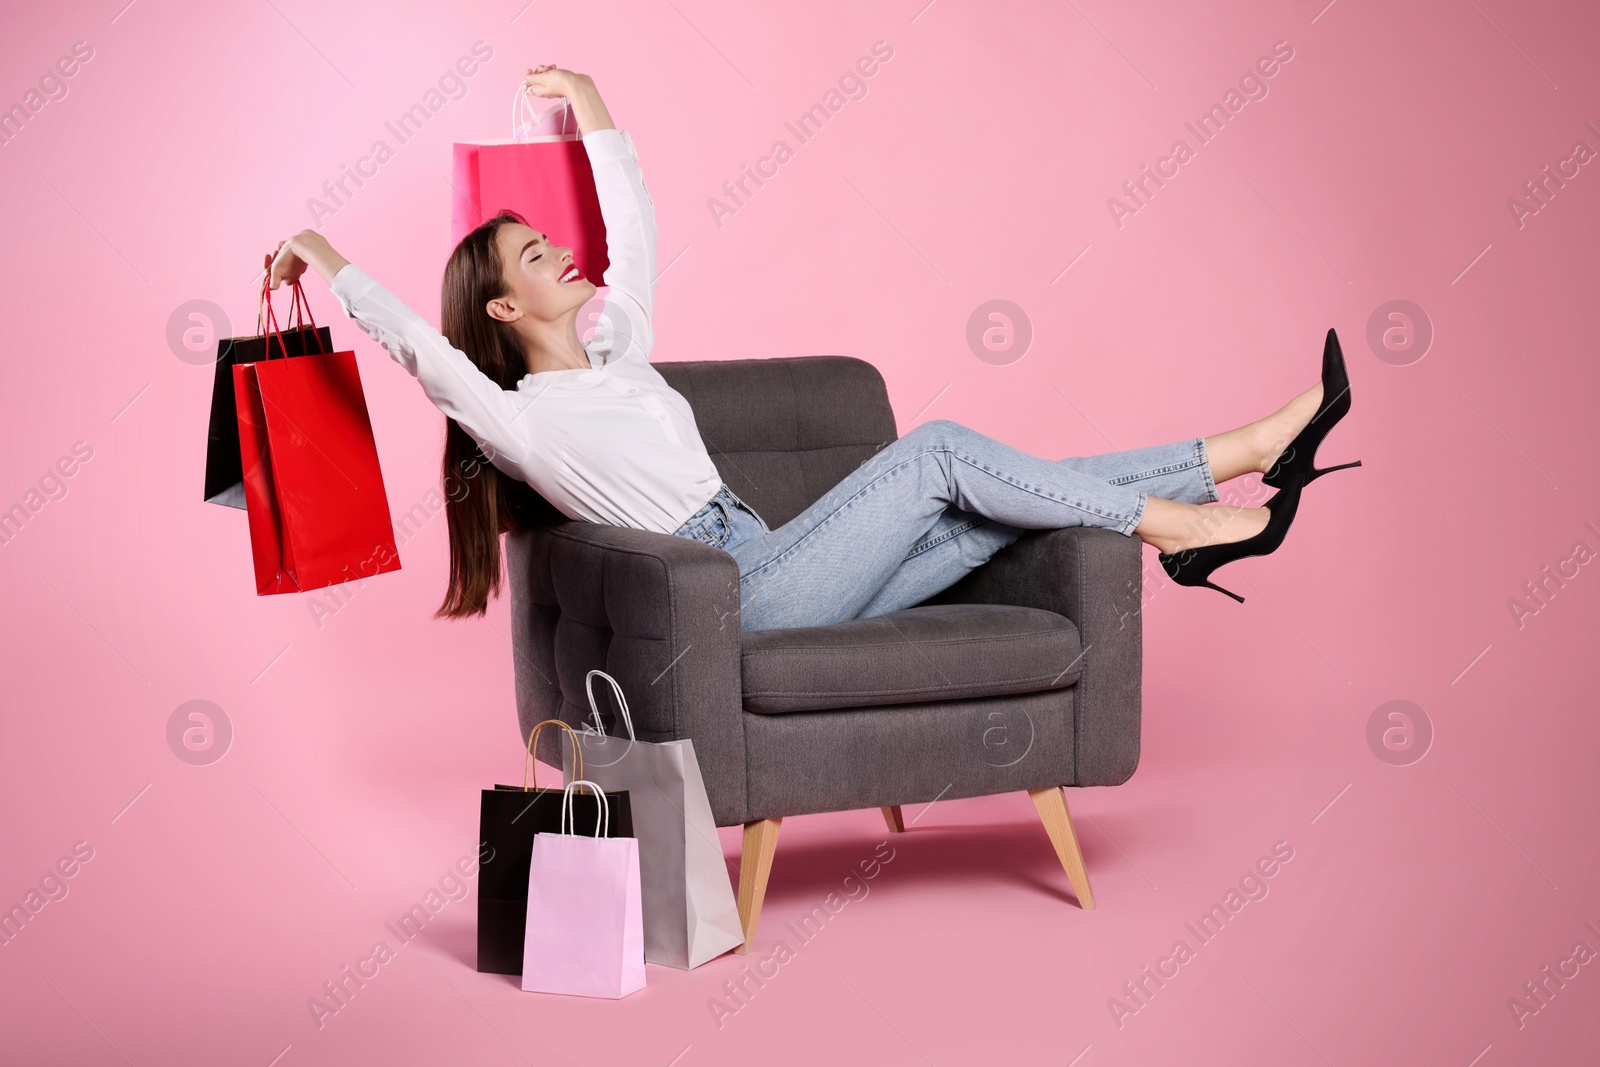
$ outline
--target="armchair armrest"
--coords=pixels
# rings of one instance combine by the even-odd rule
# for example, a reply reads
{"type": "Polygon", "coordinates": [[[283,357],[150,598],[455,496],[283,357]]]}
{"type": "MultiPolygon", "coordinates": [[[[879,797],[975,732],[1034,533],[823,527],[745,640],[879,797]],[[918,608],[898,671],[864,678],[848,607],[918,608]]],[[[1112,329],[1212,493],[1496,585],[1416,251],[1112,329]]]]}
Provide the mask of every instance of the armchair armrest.
{"type": "Polygon", "coordinates": [[[1074,688],[1076,762],[1073,785],[1117,785],[1129,779],[1139,758],[1142,668],[1142,544],[1137,538],[1090,526],[1048,530],[1032,530],[926,603],[992,603],[1042,608],[1066,616],[1078,627],[1082,648],[1082,673],[1074,688]]]}
{"type": "MultiPolygon", "coordinates": [[[[741,616],[738,567],[729,553],[692,540],[652,531],[569,520],[507,534],[508,577],[512,586],[512,636],[519,717],[524,741],[535,722],[555,716],[577,727],[590,713],[584,685],[588,670],[601,668],[617,680],[625,693],[637,737],[646,742],[692,739],[717,825],[744,822],[746,789],[740,649],[741,616]]],[[[560,767],[560,733],[546,731],[540,740],[539,758],[560,767]]],[[[597,684],[594,697],[605,715],[616,715],[610,687],[597,684]]]]}

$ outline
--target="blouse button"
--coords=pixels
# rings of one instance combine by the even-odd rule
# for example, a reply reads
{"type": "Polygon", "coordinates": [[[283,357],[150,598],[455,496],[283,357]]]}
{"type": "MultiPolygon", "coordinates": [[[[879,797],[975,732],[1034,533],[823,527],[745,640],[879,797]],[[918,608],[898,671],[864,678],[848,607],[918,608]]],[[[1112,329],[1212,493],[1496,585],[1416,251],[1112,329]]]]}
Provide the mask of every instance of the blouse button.
{"type": "Polygon", "coordinates": [[[628,390],[628,393],[631,394],[637,393],[637,388],[630,387],[628,390]]]}
{"type": "Polygon", "coordinates": [[[666,420],[667,416],[664,414],[662,414],[658,416],[661,420],[666,420]]]}

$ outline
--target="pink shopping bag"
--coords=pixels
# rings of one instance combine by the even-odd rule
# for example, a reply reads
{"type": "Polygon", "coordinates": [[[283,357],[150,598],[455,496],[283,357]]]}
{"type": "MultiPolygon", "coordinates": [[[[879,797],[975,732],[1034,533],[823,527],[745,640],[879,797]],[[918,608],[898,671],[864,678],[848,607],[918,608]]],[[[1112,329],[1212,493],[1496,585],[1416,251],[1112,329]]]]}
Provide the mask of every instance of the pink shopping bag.
{"type": "Polygon", "coordinates": [[[452,164],[452,244],[505,207],[514,210],[555,243],[571,247],[576,263],[588,278],[601,279],[608,265],[604,221],[587,153],[566,100],[537,116],[526,110],[531,102],[519,81],[513,103],[511,139],[454,144],[452,164]]]}
{"type": "Polygon", "coordinates": [[[600,798],[594,834],[605,834],[610,818],[602,788],[581,778],[565,786],[560,833],[537,833],[533,837],[521,989],[530,991],[620,999],[646,985],[638,843],[637,838],[594,836],[573,832],[571,814],[573,789],[584,786],[600,798]]]}

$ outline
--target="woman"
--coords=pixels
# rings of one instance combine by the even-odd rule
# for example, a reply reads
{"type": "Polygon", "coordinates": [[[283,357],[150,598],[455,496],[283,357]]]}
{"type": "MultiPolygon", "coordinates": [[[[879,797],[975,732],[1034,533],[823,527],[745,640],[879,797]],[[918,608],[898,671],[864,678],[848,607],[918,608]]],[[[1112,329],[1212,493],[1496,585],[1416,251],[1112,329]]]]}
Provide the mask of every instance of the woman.
{"type": "Polygon", "coordinates": [[[1156,546],[1165,570],[1182,585],[1210,585],[1209,573],[1224,562],[1275,550],[1293,518],[1302,486],[1323,472],[1311,465],[1316,446],[1349,407],[1348,382],[1334,333],[1327,334],[1322,381],[1257,422],[1214,436],[1085,458],[1042,460],[946,419],[924,423],[886,446],[795,518],[774,531],[723,482],[698,433],[691,408],[648,361],[657,259],[655,214],[629,137],[615,128],[591,78],[546,64],[526,73],[525,92],[570,101],[593,170],[607,236],[604,315],[613,326],[609,340],[579,341],[576,314],[598,290],[573,264],[572,251],[507,211],[463,237],[445,267],[439,332],[310,229],[280,244],[269,270],[272,289],[313,267],[327,280],[346,313],[413,375],[448,419],[444,460],[451,561],[449,590],[437,616],[481,615],[500,586],[500,533],[524,524],[518,508],[531,487],[568,518],[661,531],[729,551],[740,566],[742,630],[821,625],[887,613],[916,604],[950,585],[1029,529],[1090,525],[1109,528],[1156,546]],[[1255,470],[1279,491],[1261,508],[1217,506],[1216,484],[1255,470]]]}

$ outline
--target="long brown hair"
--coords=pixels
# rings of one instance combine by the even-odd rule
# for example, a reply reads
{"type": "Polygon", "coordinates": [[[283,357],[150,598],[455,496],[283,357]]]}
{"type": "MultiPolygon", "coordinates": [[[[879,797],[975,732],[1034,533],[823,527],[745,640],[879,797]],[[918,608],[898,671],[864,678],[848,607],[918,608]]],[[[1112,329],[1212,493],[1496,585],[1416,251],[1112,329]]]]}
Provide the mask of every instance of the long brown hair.
{"type": "MultiPolygon", "coordinates": [[[[450,550],[449,587],[435,617],[458,618],[486,614],[489,597],[500,593],[502,577],[500,533],[558,520],[562,516],[530,486],[496,468],[473,439],[455,420],[447,418],[442,468],[450,550]]],[[[441,297],[441,333],[502,389],[512,390],[528,372],[523,351],[512,326],[487,314],[486,303],[507,293],[496,237],[501,226],[511,221],[527,225],[523,217],[508,208],[469,232],[454,249],[445,267],[441,297]]]]}

